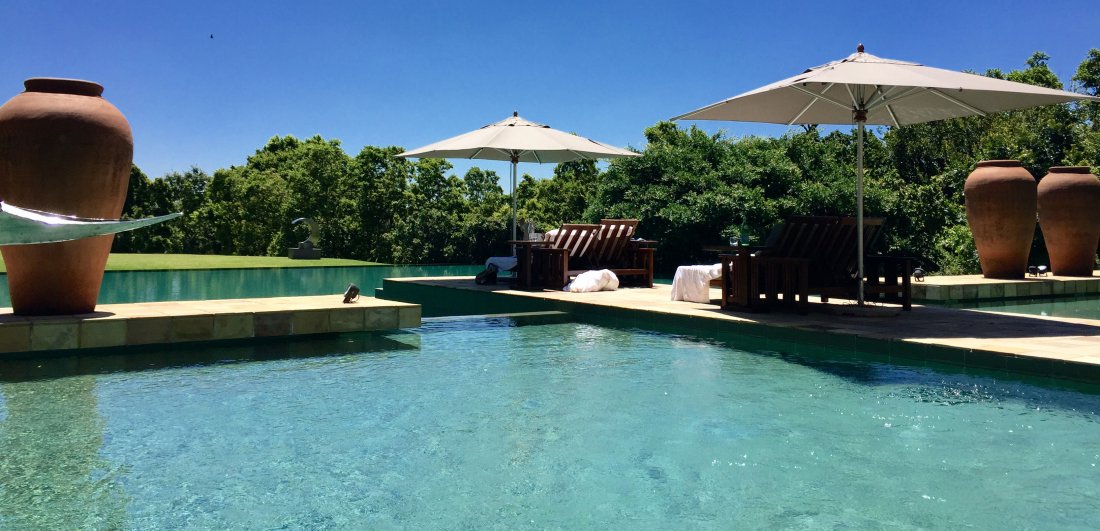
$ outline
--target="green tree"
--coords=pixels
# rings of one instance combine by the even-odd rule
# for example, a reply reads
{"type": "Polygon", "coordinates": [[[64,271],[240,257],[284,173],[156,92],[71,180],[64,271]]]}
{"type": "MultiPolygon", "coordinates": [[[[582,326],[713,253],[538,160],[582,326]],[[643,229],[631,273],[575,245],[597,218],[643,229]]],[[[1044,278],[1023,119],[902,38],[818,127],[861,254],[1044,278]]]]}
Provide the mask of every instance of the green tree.
{"type": "MultiPolygon", "coordinates": [[[[147,175],[135,165],[132,165],[128,183],[127,192],[121,218],[126,219],[138,219],[149,216],[153,209],[152,200],[150,192],[151,182],[147,175]]],[[[139,252],[144,242],[148,238],[143,238],[141,233],[130,231],[116,234],[112,246],[112,252],[125,253],[139,252]]]]}
{"type": "Polygon", "coordinates": [[[123,217],[136,218],[161,215],[179,212],[185,215],[181,218],[128,233],[117,235],[113,250],[119,252],[170,253],[197,252],[200,242],[206,239],[201,225],[195,224],[192,214],[203,205],[206,187],[211,178],[196,166],[183,173],[173,172],[161,178],[150,180],[137,168],[133,167],[123,213],[123,217]]]}
{"type": "Polygon", "coordinates": [[[506,240],[510,239],[510,205],[499,184],[499,178],[495,172],[482,170],[475,167],[467,171],[463,179],[465,198],[465,204],[460,221],[463,240],[470,241],[470,246],[463,253],[454,257],[455,261],[474,263],[482,262],[486,257],[505,254],[509,252],[506,240]]]}
{"type": "Polygon", "coordinates": [[[468,242],[461,241],[459,234],[462,212],[464,208],[463,181],[454,176],[447,176],[446,172],[453,166],[443,159],[421,159],[415,163],[412,182],[406,191],[403,200],[408,207],[406,215],[399,219],[395,229],[394,258],[397,263],[440,263],[450,261],[468,246],[468,242]]]}
{"type": "MultiPolygon", "coordinates": [[[[1065,163],[1072,165],[1089,165],[1095,167],[1100,166],[1100,102],[1090,102],[1081,102],[1076,106],[1074,111],[1078,136],[1078,140],[1071,150],[1065,163]]],[[[1100,96],[1100,50],[1094,48],[1089,51],[1085,60],[1079,65],[1073,78],[1073,90],[1092,96],[1100,96]]]]}
{"type": "Polygon", "coordinates": [[[726,139],[719,135],[709,135],[694,127],[683,131],[670,122],[661,122],[646,130],[648,145],[639,157],[613,160],[599,180],[586,213],[587,219],[612,218],[636,218],[640,220],[639,235],[659,241],[657,257],[659,267],[667,271],[676,265],[715,259],[701,250],[702,245],[720,242],[722,234],[742,231],[745,226],[759,239],[779,216],[789,198],[786,194],[797,177],[798,169],[785,155],[786,139],[747,139],[737,142],[726,139]],[[768,195],[783,196],[779,201],[768,195]]]}
{"type": "Polygon", "coordinates": [[[395,262],[394,247],[397,242],[397,226],[410,210],[404,201],[415,165],[408,160],[395,157],[404,149],[397,147],[382,148],[367,145],[353,160],[347,176],[339,182],[339,198],[335,225],[346,233],[334,237],[346,241],[346,257],[383,262],[395,262]]]}
{"type": "Polygon", "coordinates": [[[563,223],[576,223],[584,221],[598,221],[598,219],[586,218],[586,210],[593,192],[593,185],[599,177],[600,173],[594,160],[579,160],[559,163],[555,166],[553,176],[547,179],[536,180],[526,175],[520,187],[521,194],[520,219],[534,224],[538,230],[543,231],[558,227],[563,223]]]}

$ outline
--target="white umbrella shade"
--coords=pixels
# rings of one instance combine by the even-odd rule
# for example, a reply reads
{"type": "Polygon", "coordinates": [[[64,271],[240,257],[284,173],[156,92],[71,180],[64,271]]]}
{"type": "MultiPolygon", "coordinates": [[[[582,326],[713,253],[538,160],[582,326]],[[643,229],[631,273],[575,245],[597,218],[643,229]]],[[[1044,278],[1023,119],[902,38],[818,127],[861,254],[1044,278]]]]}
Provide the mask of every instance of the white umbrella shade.
{"type": "Polygon", "coordinates": [[[984,115],[997,112],[1086,99],[1100,100],[1091,96],[971,74],[925,66],[917,63],[880,58],[863,52],[861,45],[858,52],[844,59],[806,70],[801,74],[779,81],[673,118],[673,120],[724,120],[788,124],[849,124],[857,121],[854,114],[858,109],[866,112],[865,124],[899,126],[965,116],[984,115]]]}
{"type": "Polygon", "coordinates": [[[605,144],[523,119],[515,112],[512,117],[451,138],[399,154],[398,157],[429,158],[459,158],[510,161],[516,158],[518,162],[554,163],[578,160],[638,156],[634,152],[605,144]]]}
{"type": "Polygon", "coordinates": [[[865,53],[861,44],[855,53],[844,59],[806,70],[802,73],[673,118],[673,120],[725,120],[787,124],[858,124],[857,161],[858,273],[859,279],[858,302],[863,305],[863,137],[865,124],[899,126],[958,117],[972,116],[1086,99],[1100,101],[1097,97],[926,66],[917,63],[881,58],[865,53]]]}
{"type": "Polygon", "coordinates": [[[513,116],[470,132],[402,153],[397,157],[420,158],[459,158],[508,161],[512,162],[511,184],[512,206],[512,239],[516,239],[516,167],[519,162],[555,163],[579,160],[602,159],[638,156],[635,152],[612,146],[523,119],[514,112],[513,116]]]}

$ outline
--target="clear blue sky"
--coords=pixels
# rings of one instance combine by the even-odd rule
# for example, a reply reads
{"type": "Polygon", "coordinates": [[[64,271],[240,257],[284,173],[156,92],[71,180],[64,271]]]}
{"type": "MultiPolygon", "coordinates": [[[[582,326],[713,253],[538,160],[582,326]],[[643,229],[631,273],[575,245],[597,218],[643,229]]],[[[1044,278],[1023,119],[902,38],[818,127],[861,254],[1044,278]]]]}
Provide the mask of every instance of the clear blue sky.
{"type": "MultiPolygon", "coordinates": [[[[640,1],[610,2],[298,1],[95,1],[3,0],[0,6],[0,101],[21,92],[24,78],[43,76],[84,78],[104,84],[106,97],[128,117],[135,137],[135,163],[152,177],[197,166],[208,172],[242,163],[275,135],[336,137],[352,156],[365,145],[419,147],[507,117],[515,109],[525,118],[618,146],[644,147],[644,129],[656,122],[850,54],[861,41],[871,54],[952,69],[1019,69],[1035,50],[1050,54],[1052,70],[1067,82],[1090,48],[1100,47],[1100,5],[1093,2],[977,0],[962,2],[750,2],[640,1]]],[[[754,124],[694,122],[708,131],[725,130],[734,135],[782,135],[785,127],[754,124]]],[[[453,161],[459,174],[473,164],[507,176],[507,162],[453,161]]],[[[552,174],[553,165],[523,164],[520,171],[542,177],[552,174]]]]}

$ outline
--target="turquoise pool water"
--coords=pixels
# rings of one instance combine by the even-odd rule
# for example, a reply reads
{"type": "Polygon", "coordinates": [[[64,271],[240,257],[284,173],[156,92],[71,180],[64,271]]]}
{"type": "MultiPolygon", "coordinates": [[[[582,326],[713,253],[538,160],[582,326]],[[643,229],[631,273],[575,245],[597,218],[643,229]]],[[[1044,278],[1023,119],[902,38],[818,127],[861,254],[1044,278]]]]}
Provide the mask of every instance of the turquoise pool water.
{"type": "Polygon", "coordinates": [[[984,302],[959,306],[974,309],[1021,314],[1060,317],[1100,320],[1100,296],[1084,296],[1083,297],[1014,301],[1000,301],[984,302]]]}
{"type": "MultiPolygon", "coordinates": [[[[360,286],[363,296],[373,296],[374,289],[382,286],[382,279],[397,277],[475,275],[483,266],[446,265],[442,266],[393,266],[281,268],[165,271],[109,271],[105,273],[98,301],[102,304],[161,301],[317,295],[343,293],[349,282],[360,286]]],[[[0,274],[0,307],[11,306],[6,274],[0,274]]]]}
{"type": "Polygon", "coordinates": [[[792,349],[628,329],[609,322],[574,322],[554,318],[437,320],[413,332],[341,336],[305,342],[284,341],[215,349],[150,351],[140,356],[0,362],[0,528],[391,529],[539,529],[1004,528],[1090,529],[1100,520],[1100,388],[1061,383],[1057,388],[1025,377],[960,372],[958,368],[887,365],[859,355],[810,347],[792,349]]]}

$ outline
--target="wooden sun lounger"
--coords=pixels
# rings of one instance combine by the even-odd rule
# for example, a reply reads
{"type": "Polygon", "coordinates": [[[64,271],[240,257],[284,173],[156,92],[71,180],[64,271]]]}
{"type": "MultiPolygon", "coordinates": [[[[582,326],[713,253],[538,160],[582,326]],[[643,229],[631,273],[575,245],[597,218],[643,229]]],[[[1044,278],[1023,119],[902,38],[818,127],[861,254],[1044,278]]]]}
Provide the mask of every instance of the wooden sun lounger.
{"type": "MultiPolygon", "coordinates": [[[[819,295],[824,303],[831,297],[857,298],[857,267],[856,224],[853,218],[795,216],[787,220],[774,245],[765,248],[747,247],[719,256],[723,271],[721,305],[723,309],[758,311],[785,309],[805,313],[809,310],[808,295],[819,295]]],[[[911,258],[865,256],[865,300],[901,303],[906,311],[911,309],[911,258]]],[[[864,218],[865,251],[873,244],[881,232],[883,218],[864,218]]]]}
{"type": "Polygon", "coordinates": [[[639,220],[623,220],[603,219],[600,224],[563,224],[552,246],[534,249],[534,281],[536,285],[553,289],[561,289],[574,277],[587,270],[609,269],[619,277],[649,287],[653,286],[654,249],[643,247],[633,240],[639,220]]]}
{"type": "Polygon", "coordinates": [[[639,221],[635,219],[602,219],[600,225],[600,236],[592,253],[591,266],[596,269],[609,269],[626,284],[636,284],[652,288],[654,269],[654,249],[641,246],[634,239],[639,221]]]}
{"type": "Polygon", "coordinates": [[[596,224],[562,224],[551,245],[533,249],[532,284],[537,287],[548,287],[560,290],[568,281],[569,264],[571,260],[575,263],[580,263],[585,261],[599,235],[600,225],[596,224]]]}

